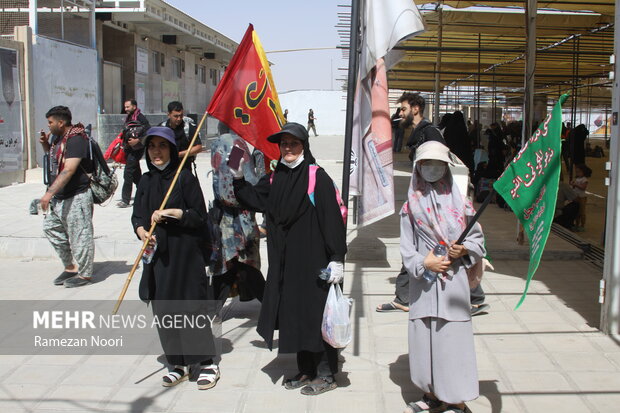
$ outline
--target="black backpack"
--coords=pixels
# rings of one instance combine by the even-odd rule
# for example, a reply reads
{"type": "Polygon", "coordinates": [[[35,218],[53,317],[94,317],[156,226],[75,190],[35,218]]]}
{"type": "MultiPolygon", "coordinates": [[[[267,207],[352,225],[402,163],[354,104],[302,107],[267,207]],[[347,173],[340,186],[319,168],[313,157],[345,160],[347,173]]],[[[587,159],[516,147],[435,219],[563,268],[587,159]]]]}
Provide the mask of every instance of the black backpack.
{"type": "Polygon", "coordinates": [[[123,146],[123,150],[139,150],[144,148],[142,140],[146,134],[147,130],[147,126],[143,124],[138,121],[129,121],[125,126],[122,132],[123,146]],[[141,143],[132,147],[128,143],[128,138],[137,138],[141,140],[141,143]]]}

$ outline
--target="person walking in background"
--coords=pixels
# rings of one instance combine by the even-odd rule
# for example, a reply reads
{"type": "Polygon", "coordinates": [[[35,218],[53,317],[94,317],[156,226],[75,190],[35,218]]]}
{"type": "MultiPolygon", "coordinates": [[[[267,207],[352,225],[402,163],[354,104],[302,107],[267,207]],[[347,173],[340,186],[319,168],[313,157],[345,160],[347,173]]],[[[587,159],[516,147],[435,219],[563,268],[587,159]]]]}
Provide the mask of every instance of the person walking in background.
{"type": "Polygon", "coordinates": [[[41,209],[46,213],[43,225],[43,231],[64,265],[64,271],[53,281],[54,285],[63,285],[68,288],[83,286],[91,281],[95,249],[94,245],[92,216],[93,212],[93,201],[88,174],[94,172],[94,165],[90,158],[88,137],[82,124],[72,125],[72,115],[68,107],[57,106],[50,109],[46,114],[51,137],[41,131],[40,142],[45,152],[49,153],[51,162],[50,183],[40,202],[41,209]]]}
{"type": "Polygon", "coordinates": [[[572,165],[577,165],[585,163],[585,142],[589,134],[588,130],[584,124],[580,124],[572,130],[569,134],[569,148],[571,155],[572,165]]]}
{"type": "MultiPolygon", "coordinates": [[[[159,210],[178,168],[179,160],[174,133],[170,128],[157,126],[149,129],[145,142],[146,148],[146,162],[149,170],[140,181],[136,195],[131,220],[134,231],[138,238],[144,242],[153,223],[158,223],[149,241],[152,257],[144,263],[139,289],[139,299],[152,304],[153,312],[160,320],[167,316],[170,318],[180,314],[186,316],[194,314],[197,306],[213,299],[213,291],[206,274],[206,235],[207,213],[203,196],[198,180],[189,170],[183,168],[166,204],[166,209],[159,210]]],[[[198,329],[158,326],[158,334],[171,371],[162,378],[163,387],[171,387],[187,379],[189,365],[199,365],[198,389],[204,390],[215,386],[220,376],[219,366],[214,363],[215,349],[210,324],[198,329]]]]}
{"type": "Polygon", "coordinates": [[[570,154],[569,143],[570,129],[562,122],[561,139],[561,156],[563,160],[565,165],[566,171],[570,171],[570,154]]]}
{"type": "Polygon", "coordinates": [[[317,119],[314,115],[313,109],[309,109],[308,117],[307,132],[309,132],[311,128],[313,132],[316,138],[317,135],[315,125],[315,120],[317,119]]]}
{"type": "Polygon", "coordinates": [[[150,126],[147,119],[137,106],[136,100],[131,99],[124,102],[124,108],[127,115],[125,121],[123,133],[123,149],[126,154],[126,163],[124,168],[122,189],[121,193],[122,199],[117,203],[117,207],[124,208],[131,206],[130,205],[132,191],[134,183],[137,186],[142,175],[140,165],[140,160],[144,153],[144,146],[141,140],[150,126]]]}
{"type": "Polygon", "coordinates": [[[254,186],[244,179],[242,170],[236,171],[234,183],[235,195],[241,204],[253,210],[265,211],[267,218],[269,271],[257,330],[272,350],[274,330],[279,329],[278,353],[296,353],[298,374],[284,381],[285,389],[300,389],[303,395],[317,395],[336,388],[337,384],[334,376],[338,370],[338,351],[323,340],[321,330],[323,314],[330,284],[341,283],[344,276],[343,265],[347,249],[345,228],[337,200],[333,181],[322,168],[317,169],[313,202],[308,195],[310,167],[315,161],[309,146],[307,130],[301,124],[290,122],[283,126],[281,131],[270,136],[267,140],[280,146],[281,158],[273,173],[265,176],[254,186]],[[326,268],[330,269],[331,275],[327,282],[319,277],[321,270],[326,268]]]}
{"type": "Polygon", "coordinates": [[[391,122],[393,138],[393,152],[397,153],[401,152],[404,135],[404,130],[401,126],[401,122],[400,113],[401,110],[399,106],[391,118],[391,122]]]}
{"type": "Polygon", "coordinates": [[[497,122],[493,122],[485,132],[488,137],[488,159],[489,157],[487,168],[493,179],[497,179],[504,170],[505,160],[505,148],[504,137],[500,126],[497,122]]]}
{"type": "Polygon", "coordinates": [[[191,140],[196,132],[197,127],[193,119],[184,115],[184,109],[182,103],[178,101],[173,101],[168,104],[168,119],[162,122],[159,126],[165,126],[171,128],[174,132],[176,143],[179,153],[179,158],[183,158],[188,150],[190,153],[184,167],[190,169],[192,164],[194,167],[194,175],[196,176],[195,156],[203,150],[200,134],[198,134],[193,146],[189,148],[191,140]]]}
{"type": "Polygon", "coordinates": [[[425,100],[422,96],[416,93],[404,92],[398,100],[397,103],[401,105],[401,109],[400,113],[401,119],[401,127],[405,129],[411,126],[414,127],[406,144],[409,149],[409,159],[413,161],[416,149],[418,146],[427,141],[434,140],[445,144],[445,141],[439,130],[431,122],[424,118],[425,100]]]}
{"type": "Polygon", "coordinates": [[[579,197],[573,188],[567,183],[563,181],[563,177],[561,172],[557,196],[553,222],[558,224],[570,230],[574,228],[576,219],[579,215],[579,197]]]}
{"type": "Polygon", "coordinates": [[[474,170],[473,148],[467,131],[464,117],[462,111],[455,111],[448,120],[443,134],[445,141],[451,152],[459,158],[468,168],[470,172],[470,176],[473,176],[474,170]]]}
{"type": "Polygon", "coordinates": [[[474,213],[472,206],[459,191],[448,167],[451,162],[448,147],[438,142],[426,142],[418,147],[408,193],[408,199],[401,210],[401,235],[400,248],[403,262],[410,276],[411,288],[409,319],[409,356],[411,380],[424,394],[421,400],[408,404],[405,413],[428,411],[459,413],[470,412],[464,402],[477,399],[479,390],[473,332],[470,310],[470,285],[467,271],[478,265],[482,265],[485,254],[483,233],[479,224],[475,225],[460,245],[455,243],[474,213]],[[447,249],[447,255],[436,256],[434,251],[441,242],[447,249]]]}
{"type": "Polygon", "coordinates": [[[223,301],[227,299],[233,286],[237,286],[240,301],[248,301],[256,298],[262,302],[265,285],[265,280],[260,270],[261,266],[259,245],[260,235],[254,212],[243,208],[236,199],[233,190],[233,175],[227,161],[233,147],[236,146],[244,150],[244,156],[243,171],[245,180],[251,184],[256,184],[263,173],[259,175],[255,167],[254,161],[244,140],[237,136],[230,133],[224,133],[214,140],[211,147],[211,162],[213,170],[213,188],[214,198],[212,216],[219,218],[219,222],[213,222],[219,226],[221,233],[222,245],[216,251],[217,257],[210,264],[211,272],[214,276],[214,283],[216,296],[223,301]]]}
{"type": "Polygon", "coordinates": [[[587,194],[586,191],[588,184],[588,179],[591,175],[592,170],[583,163],[575,165],[575,179],[569,183],[577,195],[577,199],[579,204],[579,213],[575,222],[575,227],[572,229],[576,232],[581,232],[585,231],[586,217],[587,194]]]}
{"type": "Polygon", "coordinates": [[[287,123],[288,121],[288,109],[285,109],[283,115],[284,118],[287,123]]]}

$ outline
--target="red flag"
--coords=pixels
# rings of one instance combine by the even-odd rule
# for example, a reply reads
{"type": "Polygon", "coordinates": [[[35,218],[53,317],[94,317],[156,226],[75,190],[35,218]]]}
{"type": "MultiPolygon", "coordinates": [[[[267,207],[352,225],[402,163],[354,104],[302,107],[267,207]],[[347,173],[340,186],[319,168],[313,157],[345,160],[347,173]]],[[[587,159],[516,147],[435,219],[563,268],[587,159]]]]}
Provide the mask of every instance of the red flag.
{"type": "Polygon", "coordinates": [[[268,62],[258,36],[250,24],[240,44],[215,92],[207,109],[208,113],[226,124],[246,141],[264,153],[265,157],[271,160],[280,158],[280,152],[277,145],[266,141],[268,136],[281,130],[284,119],[271,73],[268,62]]]}

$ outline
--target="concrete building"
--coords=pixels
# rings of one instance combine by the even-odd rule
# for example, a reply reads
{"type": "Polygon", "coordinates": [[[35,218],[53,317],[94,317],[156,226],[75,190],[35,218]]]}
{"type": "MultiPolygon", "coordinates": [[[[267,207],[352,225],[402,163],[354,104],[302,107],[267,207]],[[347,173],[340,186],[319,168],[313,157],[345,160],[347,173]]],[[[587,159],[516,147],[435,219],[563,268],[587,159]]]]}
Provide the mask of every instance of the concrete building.
{"type": "MultiPolygon", "coordinates": [[[[0,100],[0,123],[0,138],[10,146],[0,144],[0,186],[24,180],[25,170],[41,164],[43,154],[38,142],[38,130],[48,130],[44,114],[52,106],[63,105],[71,108],[75,122],[92,125],[93,133],[103,148],[118,133],[123,122],[122,109],[124,100],[135,99],[152,124],[164,119],[168,101],[181,100],[187,113],[202,114],[207,106],[227,65],[238,45],[230,39],[161,0],[126,0],[104,1],[82,0],[19,0],[0,3],[0,13],[2,17],[0,52],[3,95],[0,100]]],[[[202,131],[216,130],[212,120],[202,131]]]]}

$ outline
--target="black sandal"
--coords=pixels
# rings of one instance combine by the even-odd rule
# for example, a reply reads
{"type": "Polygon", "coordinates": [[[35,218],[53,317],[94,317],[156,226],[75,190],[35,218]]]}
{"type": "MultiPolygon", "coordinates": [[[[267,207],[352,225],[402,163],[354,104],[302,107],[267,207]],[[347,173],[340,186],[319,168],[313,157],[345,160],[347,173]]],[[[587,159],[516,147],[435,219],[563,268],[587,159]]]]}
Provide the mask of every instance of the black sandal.
{"type": "Polygon", "coordinates": [[[311,379],[310,376],[300,373],[299,373],[292,378],[286,379],[283,384],[286,390],[290,390],[297,389],[305,386],[310,383],[311,379]]]}
{"type": "Polygon", "coordinates": [[[442,412],[447,413],[472,413],[470,409],[465,405],[463,410],[458,407],[454,406],[445,406],[448,408],[442,412]]]}
{"type": "Polygon", "coordinates": [[[444,403],[437,399],[432,399],[426,395],[423,395],[422,399],[418,401],[409,403],[406,408],[405,413],[411,412],[415,413],[426,412],[430,411],[432,409],[436,409],[442,406],[444,403]]]}
{"type": "Polygon", "coordinates": [[[396,306],[397,305],[393,302],[388,302],[390,303],[386,303],[379,305],[381,306],[376,307],[376,311],[379,312],[406,312],[409,310],[405,310],[396,306]]]}
{"type": "Polygon", "coordinates": [[[487,311],[490,307],[490,305],[486,304],[482,303],[484,304],[475,305],[475,304],[471,306],[471,316],[474,316],[482,314],[487,312],[487,311]]]}
{"type": "Polygon", "coordinates": [[[321,394],[334,389],[338,387],[334,377],[318,377],[307,385],[301,389],[301,394],[306,395],[312,396],[321,394]]]}

